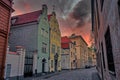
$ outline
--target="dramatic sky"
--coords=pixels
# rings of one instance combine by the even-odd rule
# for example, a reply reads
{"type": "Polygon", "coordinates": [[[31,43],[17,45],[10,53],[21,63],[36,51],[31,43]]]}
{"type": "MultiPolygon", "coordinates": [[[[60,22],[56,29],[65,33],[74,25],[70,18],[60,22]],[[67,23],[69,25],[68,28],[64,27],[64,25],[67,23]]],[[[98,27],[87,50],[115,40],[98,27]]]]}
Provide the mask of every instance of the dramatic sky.
{"type": "Polygon", "coordinates": [[[90,41],[91,25],[91,16],[90,12],[91,14],[90,5],[90,0],[14,0],[14,6],[13,6],[15,10],[15,13],[14,11],[13,15],[17,15],[29,12],[38,10],[42,9],[42,4],[47,4],[48,8],[48,12],[49,14],[51,13],[53,9],[53,5],[55,6],[55,10],[57,15],[57,18],[59,22],[61,32],[62,36],[69,36],[74,33],[80,35],[84,36],[83,37],[90,46],[90,41]]]}

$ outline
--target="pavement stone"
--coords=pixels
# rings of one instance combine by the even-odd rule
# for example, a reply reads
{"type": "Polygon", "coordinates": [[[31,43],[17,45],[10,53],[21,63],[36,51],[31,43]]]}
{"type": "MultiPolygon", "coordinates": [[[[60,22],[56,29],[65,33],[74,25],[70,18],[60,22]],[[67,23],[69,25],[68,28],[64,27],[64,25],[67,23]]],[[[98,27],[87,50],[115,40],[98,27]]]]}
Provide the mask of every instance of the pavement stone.
{"type": "Polygon", "coordinates": [[[90,68],[88,69],[83,69],[71,70],[58,72],[54,73],[39,77],[37,77],[26,79],[24,80],[100,80],[100,78],[96,69],[94,68],[90,68]]]}

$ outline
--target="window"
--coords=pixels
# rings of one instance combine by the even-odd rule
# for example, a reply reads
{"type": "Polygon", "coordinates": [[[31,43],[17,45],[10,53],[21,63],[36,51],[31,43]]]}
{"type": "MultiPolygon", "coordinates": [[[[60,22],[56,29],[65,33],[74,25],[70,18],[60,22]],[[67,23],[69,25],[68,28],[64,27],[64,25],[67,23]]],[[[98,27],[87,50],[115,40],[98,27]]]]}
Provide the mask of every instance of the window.
{"type": "Polygon", "coordinates": [[[101,43],[102,53],[103,64],[104,70],[105,68],[105,62],[104,57],[105,59],[104,55],[103,44],[104,43],[101,43]]]}
{"type": "Polygon", "coordinates": [[[60,54],[60,47],[57,47],[57,53],[60,54]]]}
{"type": "Polygon", "coordinates": [[[76,45],[76,41],[74,41],[74,45],[76,45]]]}
{"type": "Polygon", "coordinates": [[[71,58],[73,56],[71,51],[71,58]]]}
{"type": "Polygon", "coordinates": [[[44,29],[42,27],[41,32],[42,37],[44,34],[44,29]]]}
{"type": "Polygon", "coordinates": [[[115,72],[115,68],[114,63],[113,54],[111,41],[110,30],[108,25],[108,28],[106,32],[105,37],[106,48],[107,58],[108,64],[108,68],[111,72],[115,72]]]}
{"type": "Polygon", "coordinates": [[[10,77],[11,69],[11,64],[7,64],[6,74],[6,78],[9,78],[10,77]]]}
{"type": "Polygon", "coordinates": [[[46,43],[42,43],[42,53],[47,53],[47,44],[46,43]]]}
{"type": "Polygon", "coordinates": [[[100,0],[101,6],[101,10],[102,12],[104,1],[105,0],[100,0]]]}
{"type": "Polygon", "coordinates": [[[45,37],[48,38],[48,31],[45,31],[45,37]]]}
{"type": "Polygon", "coordinates": [[[51,60],[51,68],[53,68],[53,60],[51,60]]]}
{"type": "Polygon", "coordinates": [[[52,53],[55,54],[55,45],[52,45],[52,53]]]}
{"type": "Polygon", "coordinates": [[[75,54],[76,52],[76,47],[75,49],[75,54]]]}
{"type": "Polygon", "coordinates": [[[58,61],[58,67],[61,67],[61,61],[58,61]]]}
{"type": "Polygon", "coordinates": [[[47,19],[45,16],[44,18],[45,22],[47,19]]]}

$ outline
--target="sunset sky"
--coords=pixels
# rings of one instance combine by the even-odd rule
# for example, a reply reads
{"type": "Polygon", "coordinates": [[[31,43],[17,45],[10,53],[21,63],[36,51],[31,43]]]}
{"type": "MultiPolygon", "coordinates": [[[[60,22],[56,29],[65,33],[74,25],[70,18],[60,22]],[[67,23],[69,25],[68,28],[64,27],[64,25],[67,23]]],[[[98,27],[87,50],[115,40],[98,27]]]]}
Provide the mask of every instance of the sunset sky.
{"type": "Polygon", "coordinates": [[[62,36],[69,36],[74,33],[80,35],[82,35],[84,39],[85,39],[88,44],[89,45],[90,45],[90,41],[91,25],[91,15],[90,4],[90,0],[14,0],[14,6],[13,6],[15,10],[15,13],[14,11],[13,15],[17,15],[26,13],[42,9],[42,4],[47,4],[48,8],[48,14],[50,14],[51,13],[53,9],[53,5],[55,5],[55,9],[59,23],[62,36]]]}

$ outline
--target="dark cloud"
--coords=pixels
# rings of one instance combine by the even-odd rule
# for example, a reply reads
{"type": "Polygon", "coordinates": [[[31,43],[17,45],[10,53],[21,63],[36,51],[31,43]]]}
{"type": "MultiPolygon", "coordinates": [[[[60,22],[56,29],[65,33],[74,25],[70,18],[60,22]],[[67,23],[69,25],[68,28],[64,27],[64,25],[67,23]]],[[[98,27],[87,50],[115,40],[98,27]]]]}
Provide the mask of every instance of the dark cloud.
{"type": "Polygon", "coordinates": [[[14,12],[15,15],[20,13],[16,13],[17,11],[18,10],[22,12],[23,13],[29,12],[42,9],[41,6],[42,8],[42,4],[47,4],[48,8],[48,12],[50,13],[53,8],[53,5],[55,5],[55,9],[58,15],[58,16],[65,13],[66,10],[70,10],[72,3],[73,5],[74,0],[14,0],[14,7],[16,10],[16,12],[14,12]]]}
{"type": "Polygon", "coordinates": [[[86,36],[87,41],[88,39],[89,34],[88,36],[89,32],[90,34],[90,26],[91,28],[90,22],[91,18],[90,13],[91,13],[90,8],[90,0],[14,0],[14,8],[15,10],[14,15],[21,14],[29,12],[38,10],[42,9],[42,4],[47,4],[48,8],[48,12],[49,14],[51,13],[53,9],[53,5],[55,5],[55,9],[57,16],[57,18],[59,22],[61,32],[63,36],[67,35],[71,35],[73,33],[79,34],[83,36],[86,36]]]}
{"type": "Polygon", "coordinates": [[[91,7],[90,2],[90,0],[83,0],[78,3],[76,5],[73,10],[69,15],[70,17],[76,20],[76,24],[78,24],[75,26],[80,27],[82,25],[86,24],[85,23],[90,21],[91,19],[91,14],[90,16],[91,12],[91,8],[89,7],[91,7]]]}

